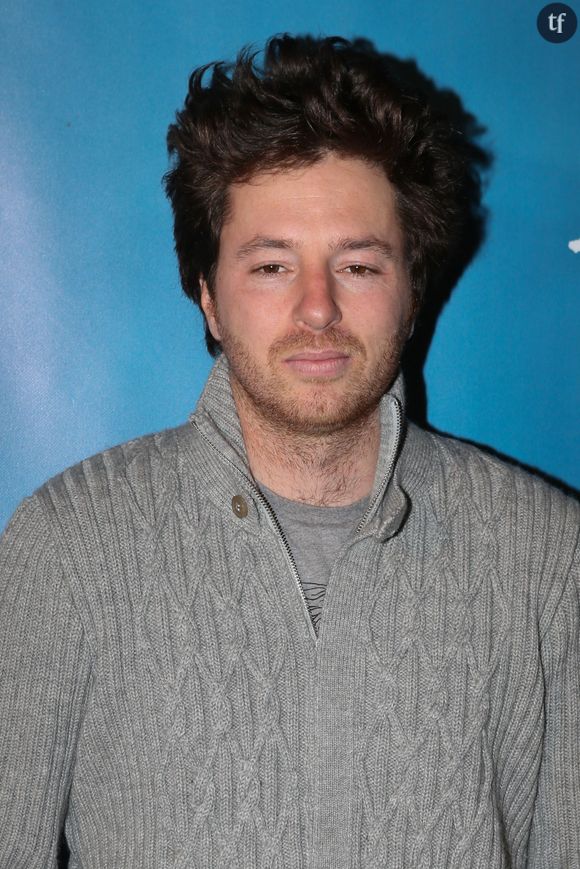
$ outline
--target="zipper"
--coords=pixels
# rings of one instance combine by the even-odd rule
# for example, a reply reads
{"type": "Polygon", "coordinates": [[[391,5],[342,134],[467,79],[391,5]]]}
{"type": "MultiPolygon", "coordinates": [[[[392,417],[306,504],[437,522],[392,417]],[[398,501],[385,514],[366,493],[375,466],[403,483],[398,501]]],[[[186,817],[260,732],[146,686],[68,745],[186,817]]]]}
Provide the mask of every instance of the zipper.
{"type": "Polygon", "coordinates": [[[392,474],[396,459],[397,451],[401,433],[402,423],[402,413],[399,401],[393,397],[395,409],[395,435],[394,446],[387,469],[375,496],[365,512],[356,529],[355,534],[359,534],[376,506],[377,502],[383,494],[386,486],[392,474]]]}
{"type": "Polygon", "coordinates": [[[285,534],[271,506],[265,497],[252,480],[231,461],[228,457],[223,455],[220,451],[201,430],[195,421],[192,420],[192,424],[207,444],[219,455],[222,460],[226,461],[253,491],[258,499],[265,509],[272,525],[277,533],[283,545],[284,550],[303,603],[304,609],[308,622],[311,634],[316,645],[317,638],[312,621],[294,557],[292,553],[285,534]]]}
{"type": "Polygon", "coordinates": [[[271,506],[259,489],[250,482],[252,487],[267,513],[275,530],[277,531],[284,548],[289,563],[303,602],[305,612],[307,616],[311,634],[316,644],[317,638],[309,611],[307,602],[297,568],[296,563],[285,534],[271,506]]]}

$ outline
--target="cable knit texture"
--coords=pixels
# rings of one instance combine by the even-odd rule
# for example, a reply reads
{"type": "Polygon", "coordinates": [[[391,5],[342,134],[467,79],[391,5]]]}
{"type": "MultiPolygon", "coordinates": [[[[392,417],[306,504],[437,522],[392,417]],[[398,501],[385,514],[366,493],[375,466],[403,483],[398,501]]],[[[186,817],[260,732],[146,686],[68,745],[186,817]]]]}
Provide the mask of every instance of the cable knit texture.
{"type": "Polygon", "coordinates": [[[197,409],[185,425],[132,441],[94,456],[49,481],[17,509],[0,545],[0,866],[6,869],[45,869],[56,866],[57,843],[64,825],[74,869],[226,869],[484,869],[580,867],[579,506],[542,482],[469,446],[400,424],[401,379],[381,402],[382,444],[374,489],[363,525],[345,544],[329,580],[317,639],[280,534],[249,474],[224,358],[217,361],[197,409]]]}

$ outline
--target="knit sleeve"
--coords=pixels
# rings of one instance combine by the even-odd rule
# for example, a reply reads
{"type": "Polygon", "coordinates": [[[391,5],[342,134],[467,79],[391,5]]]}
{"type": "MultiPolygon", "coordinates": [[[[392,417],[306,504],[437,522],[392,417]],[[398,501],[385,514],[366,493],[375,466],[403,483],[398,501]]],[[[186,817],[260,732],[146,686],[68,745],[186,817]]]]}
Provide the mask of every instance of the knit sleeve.
{"type": "Polygon", "coordinates": [[[580,865],[580,558],[578,548],[574,562],[557,609],[542,642],[541,653],[545,690],[545,727],[542,759],[529,848],[529,869],[565,869],[580,865]]]}
{"type": "Polygon", "coordinates": [[[75,748],[90,674],[89,652],[79,619],[40,505],[34,497],[21,503],[0,540],[0,868],[5,869],[49,869],[56,866],[58,843],[65,817],[73,770],[75,748]]]}

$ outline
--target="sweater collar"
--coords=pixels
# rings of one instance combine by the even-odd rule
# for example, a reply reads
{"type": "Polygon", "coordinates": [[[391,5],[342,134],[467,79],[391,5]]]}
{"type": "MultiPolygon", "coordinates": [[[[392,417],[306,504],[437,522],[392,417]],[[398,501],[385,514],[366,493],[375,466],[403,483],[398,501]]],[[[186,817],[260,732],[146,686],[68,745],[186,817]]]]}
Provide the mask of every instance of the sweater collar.
{"type": "MultiPolygon", "coordinates": [[[[392,537],[400,528],[408,511],[408,499],[399,482],[397,470],[398,460],[404,438],[405,422],[404,418],[405,400],[403,375],[400,371],[392,386],[381,398],[379,409],[380,414],[381,436],[378,460],[368,508],[358,528],[359,533],[365,536],[372,534],[382,540],[392,537]]],[[[239,418],[232,393],[229,376],[229,366],[225,355],[221,354],[214,364],[194,412],[190,416],[190,420],[223,456],[251,481],[252,478],[239,418]]]]}

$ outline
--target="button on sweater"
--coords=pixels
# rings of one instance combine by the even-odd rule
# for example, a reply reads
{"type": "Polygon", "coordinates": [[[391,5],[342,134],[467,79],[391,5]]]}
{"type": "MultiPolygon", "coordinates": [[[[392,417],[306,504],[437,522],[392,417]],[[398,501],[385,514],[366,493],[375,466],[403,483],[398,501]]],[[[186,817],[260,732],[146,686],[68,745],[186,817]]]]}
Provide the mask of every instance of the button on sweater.
{"type": "Polygon", "coordinates": [[[161,869],[165,867],[313,869],[556,869],[580,867],[579,505],[545,483],[470,446],[403,424],[400,378],[381,401],[381,447],[373,492],[363,519],[339,555],[329,578],[317,637],[313,629],[291,553],[248,468],[225,359],[218,359],[193,416],[183,425],[106,450],[50,480],[20,505],[0,542],[0,866],[6,869],[55,868],[59,837],[66,831],[72,869],[161,869]]]}

